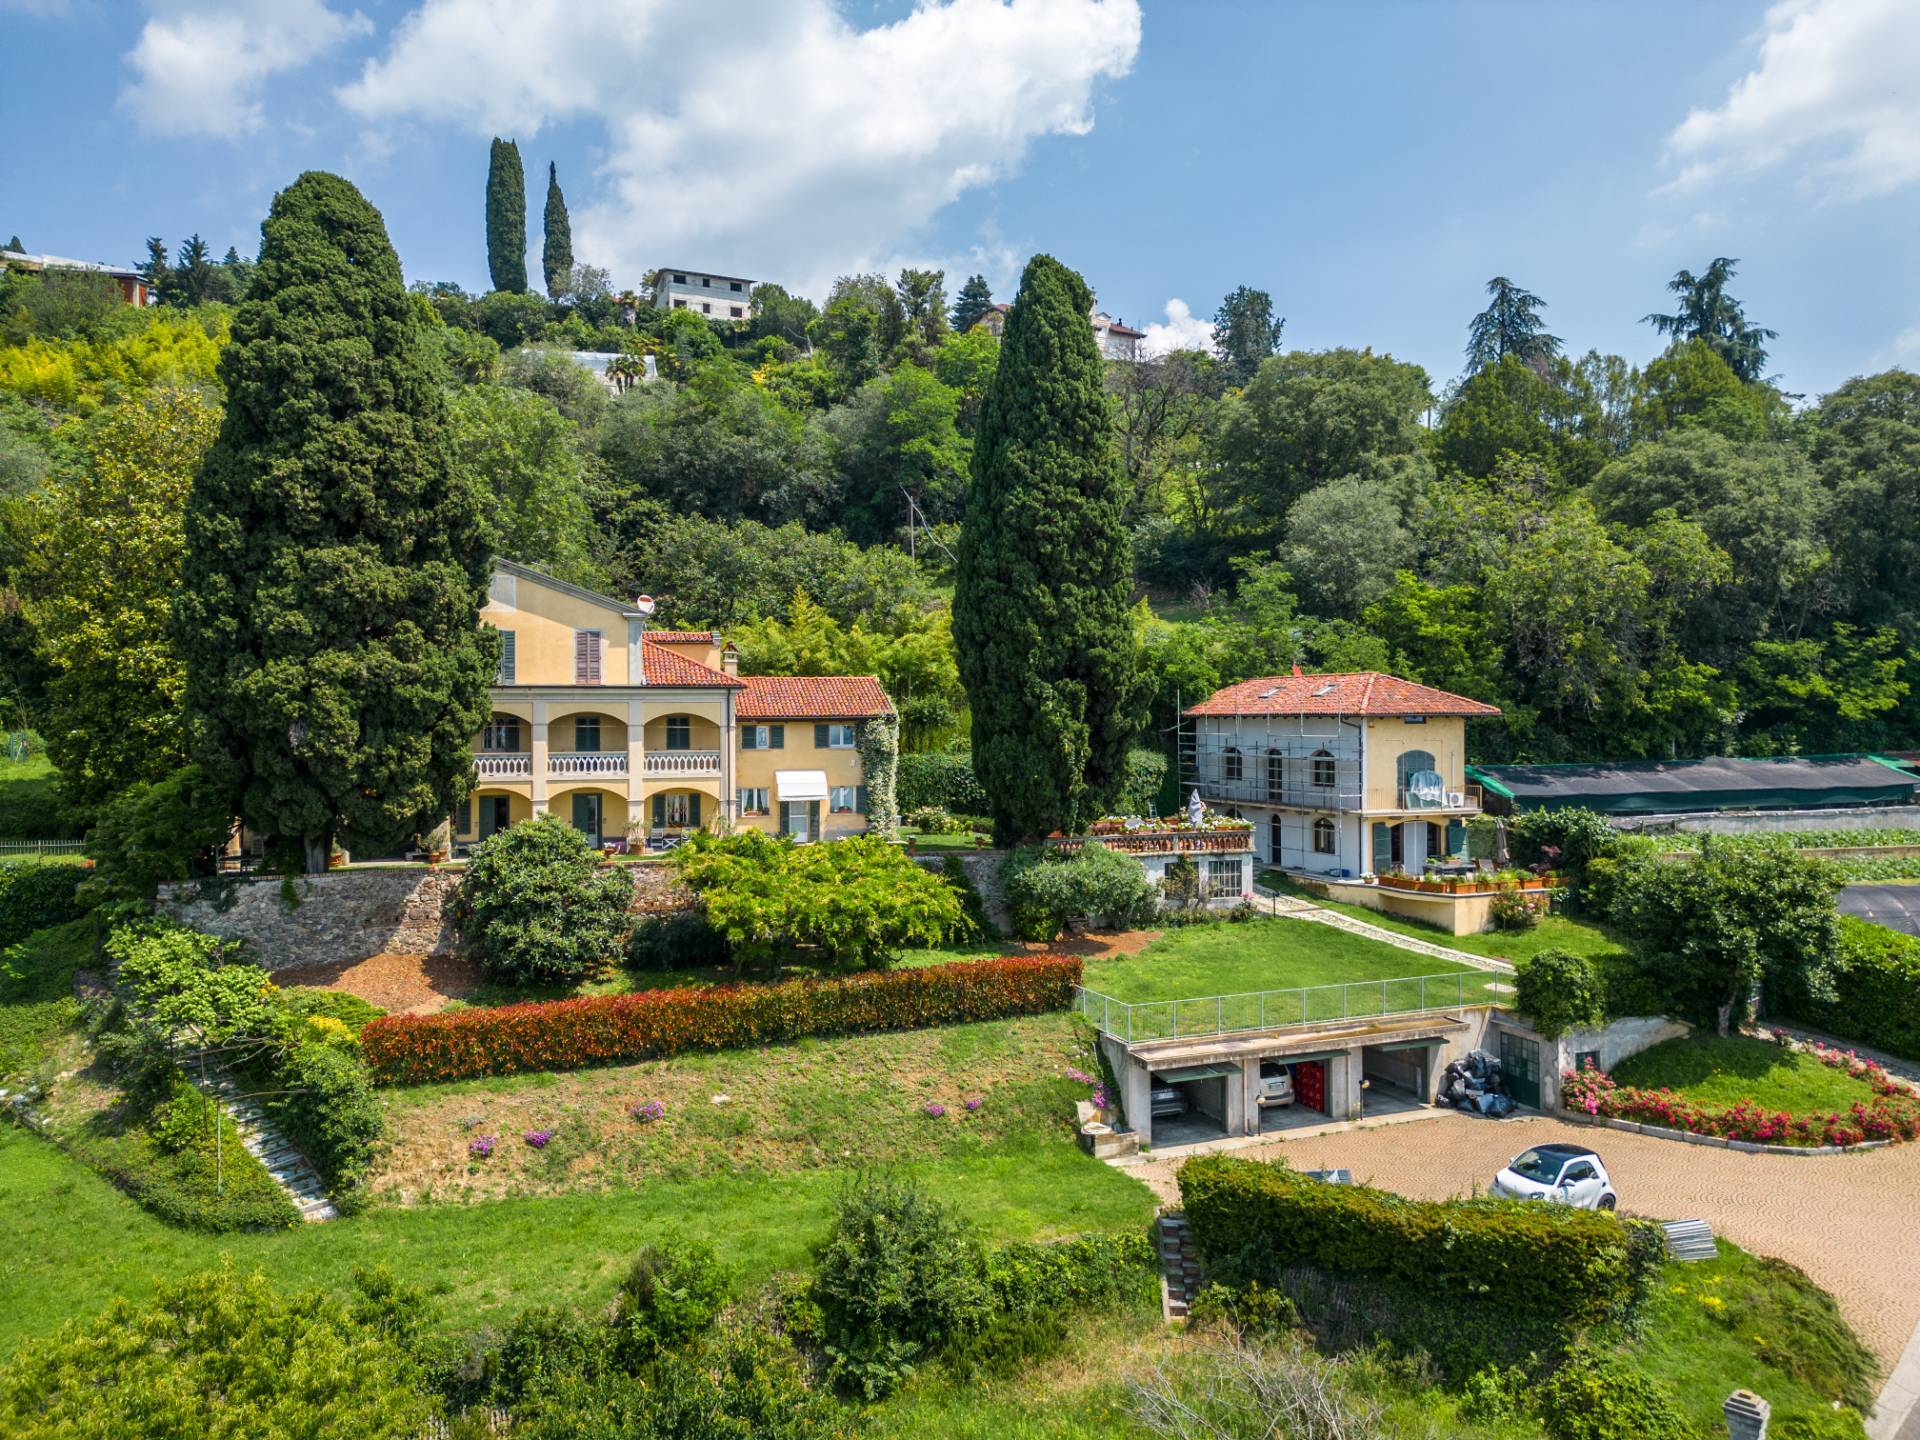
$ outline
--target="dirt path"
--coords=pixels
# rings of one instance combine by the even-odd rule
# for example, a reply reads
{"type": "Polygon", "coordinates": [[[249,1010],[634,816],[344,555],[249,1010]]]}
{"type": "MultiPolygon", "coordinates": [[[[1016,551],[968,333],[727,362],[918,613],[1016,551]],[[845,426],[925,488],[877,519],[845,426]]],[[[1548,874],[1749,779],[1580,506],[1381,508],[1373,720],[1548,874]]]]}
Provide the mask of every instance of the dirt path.
{"type": "MultiPolygon", "coordinates": [[[[1279,1156],[1298,1168],[1349,1167],[1357,1180],[1423,1199],[1448,1198],[1486,1185],[1500,1166],[1527,1146],[1553,1140],[1593,1146],[1602,1156],[1620,1193],[1623,1211],[1662,1219],[1699,1218],[1742,1248],[1795,1263],[1828,1290],[1885,1369],[1891,1369],[1920,1320],[1920,1142],[1830,1158],[1754,1155],[1535,1118],[1493,1123],[1450,1113],[1430,1120],[1273,1143],[1235,1153],[1257,1159],[1279,1156]]],[[[1168,1158],[1129,1168],[1167,1201],[1178,1199],[1173,1177],[1181,1161],[1168,1158]]]]}

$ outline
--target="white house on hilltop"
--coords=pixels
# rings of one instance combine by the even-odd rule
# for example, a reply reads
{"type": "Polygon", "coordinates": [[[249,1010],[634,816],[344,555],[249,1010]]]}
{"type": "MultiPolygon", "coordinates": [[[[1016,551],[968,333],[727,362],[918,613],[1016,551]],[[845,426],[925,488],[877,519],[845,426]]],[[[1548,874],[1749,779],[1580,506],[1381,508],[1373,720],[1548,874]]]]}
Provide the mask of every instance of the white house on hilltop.
{"type": "Polygon", "coordinates": [[[723,320],[745,320],[751,316],[750,299],[755,282],[739,277],[669,267],[655,271],[651,277],[653,304],[656,309],[686,309],[711,318],[723,320]]]}

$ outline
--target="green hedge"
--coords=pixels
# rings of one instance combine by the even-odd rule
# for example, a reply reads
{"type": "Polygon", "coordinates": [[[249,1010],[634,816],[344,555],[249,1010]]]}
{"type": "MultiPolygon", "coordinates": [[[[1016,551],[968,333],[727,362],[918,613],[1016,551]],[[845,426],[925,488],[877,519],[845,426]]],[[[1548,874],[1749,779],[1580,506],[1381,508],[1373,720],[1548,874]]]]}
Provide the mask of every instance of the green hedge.
{"type": "Polygon", "coordinates": [[[1158,893],[1137,859],[1091,840],[1076,852],[1066,853],[1049,847],[1011,851],[1001,866],[1003,885],[1016,936],[1031,941],[1050,941],[1072,922],[1089,919],[1118,929],[1149,920],[1157,909],[1158,893]]]}
{"type": "Polygon", "coordinates": [[[354,1210],[364,1201],[362,1187],[372,1169],[383,1135],[383,1112],[374,1091],[371,1074],[356,1045],[343,1046],[310,1041],[296,1046],[274,1067],[273,1082],[291,1092],[271,1103],[273,1118],[314,1165],[339,1209],[354,1210]]]}
{"type": "Polygon", "coordinates": [[[1835,995],[1827,1000],[1801,993],[1783,993],[1768,996],[1770,1013],[1858,1043],[1920,1060],[1920,939],[1845,915],[1840,920],[1840,961],[1835,978],[1835,995]]]}
{"type": "Polygon", "coordinates": [[[84,916],[87,907],[77,898],[77,889],[90,872],[85,866],[49,861],[0,863],[0,947],[15,944],[38,930],[66,923],[84,916]]]}
{"type": "Polygon", "coordinates": [[[1564,1331],[1630,1317],[1642,1302],[1664,1251],[1657,1228],[1608,1214],[1513,1200],[1416,1201],[1366,1187],[1327,1184],[1275,1165],[1215,1154],[1190,1160],[1177,1176],[1185,1212],[1202,1259],[1222,1280],[1278,1287],[1285,1272],[1296,1267],[1386,1281],[1423,1296],[1450,1300],[1472,1308],[1551,1322],[1564,1331]]]}
{"type": "Polygon", "coordinates": [[[902,813],[928,806],[936,806],[957,814],[981,815],[989,810],[989,800],[972,769],[970,752],[962,750],[903,754],[898,757],[896,787],[898,807],[902,813]]]}

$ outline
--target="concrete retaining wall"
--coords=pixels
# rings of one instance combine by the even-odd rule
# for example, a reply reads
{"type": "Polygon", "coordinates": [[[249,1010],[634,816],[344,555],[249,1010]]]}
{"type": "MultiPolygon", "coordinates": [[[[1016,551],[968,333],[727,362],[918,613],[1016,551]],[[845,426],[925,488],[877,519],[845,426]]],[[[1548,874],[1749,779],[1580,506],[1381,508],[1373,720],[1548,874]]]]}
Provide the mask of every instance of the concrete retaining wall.
{"type": "Polygon", "coordinates": [[[1894,828],[1920,828],[1920,806],[1854,807],[1815,809],[1696,813],[1674,813],[1607,817],[1615,828],[1642,833],[1669,831],[1732,834],[1800,830],[1848,830],[1894,828]]]}

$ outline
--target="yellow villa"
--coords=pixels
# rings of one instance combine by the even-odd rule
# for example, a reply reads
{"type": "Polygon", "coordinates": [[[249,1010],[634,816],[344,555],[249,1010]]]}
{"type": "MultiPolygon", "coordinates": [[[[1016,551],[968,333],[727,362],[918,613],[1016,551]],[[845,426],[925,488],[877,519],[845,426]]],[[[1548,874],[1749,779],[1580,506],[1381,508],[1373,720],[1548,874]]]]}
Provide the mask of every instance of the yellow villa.
{"type": "Polygon", "coordinates": [[[536,814],[559,813],[600,845],[637,848],[725,823],[811,840],[860,833],[867,828],[867,781],[859,747],[862,726],[894,713],[875,677],[758,677],[737,675],[737,653],[715,633],[650,630],[651,601],[618,601],[514,563],[499,561],[480,620],[502,632],[504,649],[489,722],[475,743],[476,790],[453,820],[453,843],[459,848],[536,814]]]}

